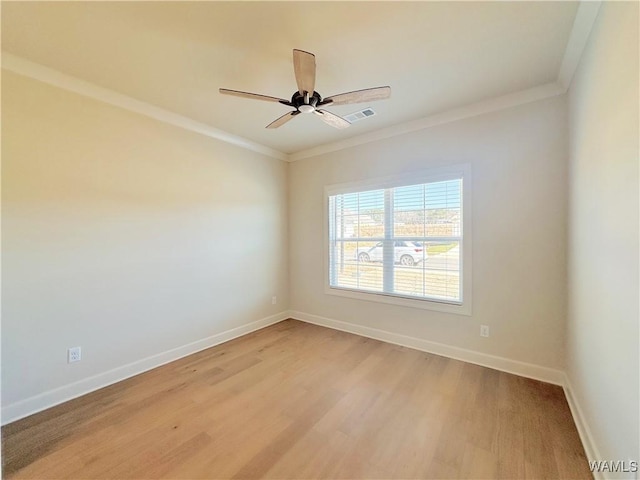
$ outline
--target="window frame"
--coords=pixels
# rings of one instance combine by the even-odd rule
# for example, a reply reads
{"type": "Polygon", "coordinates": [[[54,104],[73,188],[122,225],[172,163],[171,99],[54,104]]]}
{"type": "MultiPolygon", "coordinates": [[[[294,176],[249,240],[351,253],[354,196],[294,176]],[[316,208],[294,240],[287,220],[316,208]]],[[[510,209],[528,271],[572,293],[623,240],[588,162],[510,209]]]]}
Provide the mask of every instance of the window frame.
{"type": "Polygon", "coordinates": [[[469,316],[472,314],[472,203],[471,199],[472,187],[471,164],[459,164],[449,166],[435,167],[398,175],[365,179],[357,181],[329,185],[325,185],[323,198],[324,212],[323,224],[324,246],[323,258],[324,268],[324,288],[325,294],[367,301],[469,316]],[[462,280],[460,285],[461,293],[461,303],[454,303],[443,300],[424,298],[411,298],[383,292],[371,292],[345,287],[330,286],[330,238],[329,197],[335,195],[442,181],[457,179],[462,178],[462,221],[461,262],[460,273],[462,280]]]}

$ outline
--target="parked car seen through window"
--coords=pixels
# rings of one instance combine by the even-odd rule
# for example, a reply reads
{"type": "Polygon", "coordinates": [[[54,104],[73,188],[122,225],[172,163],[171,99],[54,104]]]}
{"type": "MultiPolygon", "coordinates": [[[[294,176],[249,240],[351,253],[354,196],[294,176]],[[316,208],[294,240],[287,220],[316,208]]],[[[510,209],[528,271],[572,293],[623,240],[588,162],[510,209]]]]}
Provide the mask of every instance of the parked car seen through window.
{"type": "MultiPolygon", "coordinates": [[[[406,241],[394,241],[394,263],[406,266],[412,266],[421,262],[428,256],[424,250],[422,244],[418,242],[406,241]]],[[[383,242],[379,242],[372,247],[362,247],[357,249],[356,254],[356,259],[360,262],[383,262],[383,242]]]]}

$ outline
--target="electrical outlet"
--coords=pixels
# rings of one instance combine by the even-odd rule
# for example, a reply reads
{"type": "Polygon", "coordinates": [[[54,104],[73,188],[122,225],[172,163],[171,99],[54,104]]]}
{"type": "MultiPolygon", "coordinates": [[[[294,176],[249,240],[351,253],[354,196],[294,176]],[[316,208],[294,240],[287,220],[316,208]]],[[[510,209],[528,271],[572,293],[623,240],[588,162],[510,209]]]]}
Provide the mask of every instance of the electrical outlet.
{"type": "Polygon", "coordinates": [[[272,303],[273,305],[277,304],[277,298],[278,297],[274,296],[272,298],[272,303]]]}
{"type": "Polygon", "coordinates": [[[481,325],[480,328],[480,336],[485,337],[489,337],[489,326],[485,325],[481,325]]]}
{"type": "Polygon", "coordinates": [[[68,363],[72,363],[77,362],[81,360],[81,347],[73,347],[68,349],[68,363]]]}

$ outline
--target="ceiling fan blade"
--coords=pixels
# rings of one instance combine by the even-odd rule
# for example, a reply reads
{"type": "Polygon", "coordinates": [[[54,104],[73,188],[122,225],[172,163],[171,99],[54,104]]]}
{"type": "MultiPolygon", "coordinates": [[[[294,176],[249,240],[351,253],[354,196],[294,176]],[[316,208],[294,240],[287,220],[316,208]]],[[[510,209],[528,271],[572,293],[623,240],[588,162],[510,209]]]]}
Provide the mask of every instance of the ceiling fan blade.
{"type": "Polygon", "coordinates": [[[320,109],[314,111],[324,122],[331,126],[339,129],[343,129],[348,127],[352,124],[345,119],[339,116],[325,110],[320,109]]]}
{"type": "Polygon", "coordinates": [[[315,55],[301,50],[293,49],[293,55],[294,71],[300,95],[304,95],[305,91],[312,95],[315,88],[316,69],[315,60],[315,55]]]}
{"type": "Polygon", "coordinates": [[[325,98],[320,104],[321,105],[329,104],[334,105],[341,105],[367,102],[385,99],[389,98],[391,94],[391,88],[388,86],[379,87],[371,88],[344,93],[325,98]]]}
{"type": "Polygon", "coordinates": [[[269,129],[273,129],[277,128],[291,120],[293,118],[301,112],[298,111],[292,111],[280,117],[265,127],[265,128],[269,129]]]}
{"type": "Polygon", "coordinates": [[[221,88],[218,91],[222,94],[240,97],[259,100],[272,102],[276,102],[291,106],[291,103],[287,100],[282,99],[275,97],[240,91],[221,88]]]}

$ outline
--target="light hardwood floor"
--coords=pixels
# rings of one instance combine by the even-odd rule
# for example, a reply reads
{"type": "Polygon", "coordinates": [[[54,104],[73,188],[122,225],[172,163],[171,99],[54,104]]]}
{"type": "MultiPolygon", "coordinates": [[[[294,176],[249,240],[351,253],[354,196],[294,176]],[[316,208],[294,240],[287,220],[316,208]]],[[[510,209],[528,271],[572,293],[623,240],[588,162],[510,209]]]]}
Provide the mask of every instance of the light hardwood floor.
{"type": "Polygon", "coordinates": [[[190,356],[9,425],[2,428],[4,477],[12,478],[412,478],[592,478],[562,388],[470,364],[292,320],[288,320],[249,335],[190,356]]]}

